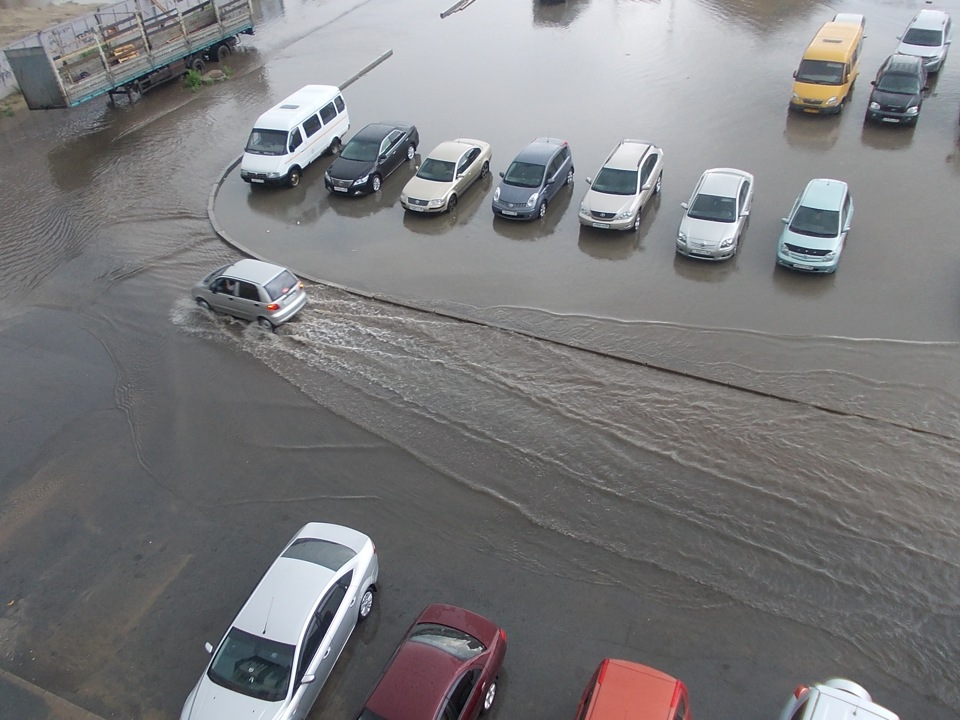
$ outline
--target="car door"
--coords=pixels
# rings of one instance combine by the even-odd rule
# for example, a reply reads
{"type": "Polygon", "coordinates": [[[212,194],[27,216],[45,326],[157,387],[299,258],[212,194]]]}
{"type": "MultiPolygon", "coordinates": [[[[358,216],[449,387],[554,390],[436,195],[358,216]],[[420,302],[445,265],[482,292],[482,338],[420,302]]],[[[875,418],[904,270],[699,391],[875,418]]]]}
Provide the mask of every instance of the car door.
{"type": "Polygon", "coordinates": [[[382,170],[383,177],[388,175],[399,166],[400,162],[405,159],[405,154],[400,151],[400,141],[403,136],[403,132],[399,130],[392,130],[384,139],[381,144],[380,153],[378,161],[382,170]]]}
{"type": "Polygon", "coordinates": [[[748,218],[752,201],[752,196],[750,193],[751,184],[749,180],[744,180],[741,185],[739,193],[737,206],[738,210],[736,237],[738,242],[748,218]]]}
{"type": "Polygon", "coordinates": [[[544,180],[544,196],[547,201],[552,200],[565,180],[565,174],[561,177],[561,171],[564,163],[564,159],[562,154],[559,150],[553,157],[547,165],[544,180]]]}
{"type": "Polygon", "coordinates": [[[238,282],[237,294],[235,300],[236,314],[240,317],[250,320],[256,319],[259,315],[264,304],[261,296],[259,287],[253,283],[242,280],[238,282]]]}
{"type": "MultiPolygon", "coordinates": [[[[321,601],[312,617],[305,635],[303,658],[309,659],[299,680],[300,684],[295,692],[294,701],[298,708],[295,718],[300,719],[305,718],[332,671],[356,623],[356,614],[349,612],[351,583],[354,574],[351,570],[337,580],[321,601]]],[[[352,596],[355,603],[356,593],[355,589],[352,596]]]]}
{"type": "Polygon", "coordinates": [[[444,707],[438,716],[439,720],[472,720],[477,717],[482,706],[482,688],[479,682],[482,674],[482,667],[472,667],[466,672],[459,676],[452,685],[452,688],[445,699],[444,707]]]}
{"type": "Polygon", "coordinates": [[[210,304],[215,310],[232,315],[236,313],[236,305],[235,296],[237,285],[237,281],[233,279],[225,277],[218,277],[210,286],[211,297],[210,298],[210,304]]]}
{"type": "Polygon", "coordinates": [[[458,162],[455,183],[455,191],[459,194],[471,185],[478,175],[479,167],[480,164],[476,161],[481,151],[480,147],[472,147],[462,155],[460,161],[458,162]]]}
{"type": "Polygon", "coordinates": [[[657,153],[651,153],[644,161],[641,168],[639,183],[640,183],[640,206],[644,207],[653,193],[656,178],[655,173],[659,157],[657,153]]]}

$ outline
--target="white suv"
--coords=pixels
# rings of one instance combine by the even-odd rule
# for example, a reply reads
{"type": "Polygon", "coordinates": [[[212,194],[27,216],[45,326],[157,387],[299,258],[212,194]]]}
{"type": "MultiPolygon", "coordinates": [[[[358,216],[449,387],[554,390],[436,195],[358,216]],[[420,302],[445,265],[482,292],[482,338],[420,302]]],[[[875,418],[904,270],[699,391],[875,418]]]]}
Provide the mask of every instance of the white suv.
{"type": "Polygon", "coordinates": [[[586,182],[590,185],[581,204],[578,217],[581,224],[602,229],[629,230],[639,229],[642,210],[653,196],[660,193],[662,184],[663,150],[649,143],[636,140],[625,139],[611,152],[598,173],[595,179],[587,178],[586,182]]]}
{"type": "Polygon", "coordinates": [[[935,73],[939,71],[946,59],[952,39],[952,25],[950,17],[944,10],[923,9],[916,14],[901,37],[896,53],[922,57],[924,68],[928,73],[935,73]]]}
{"type": "Polygon", "coordinates": [[[895,713],[873,702],[868,692],[857,683],[844,679],[836,678],[811,686],[802,685],[797,687],[781,713],[780,720],[845,720],[854,716],[860,720],[900,720],[895,713]]]}

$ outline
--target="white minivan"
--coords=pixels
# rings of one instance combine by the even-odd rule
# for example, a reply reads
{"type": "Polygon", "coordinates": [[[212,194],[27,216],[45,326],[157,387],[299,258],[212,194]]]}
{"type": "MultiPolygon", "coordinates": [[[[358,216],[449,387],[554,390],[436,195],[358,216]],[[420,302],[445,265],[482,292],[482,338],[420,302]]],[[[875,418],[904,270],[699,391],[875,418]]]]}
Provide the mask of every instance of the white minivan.
{"type": "Polygon", "coordinates": [[[261,115],[251,131],[240,166],[242,180],[252,184],[287,185],[293,188],[299,184],[304,168],[329,149],[335,153],[339,151],[343,138],[350,126],[348,112],[339,87],[324,85],[307,85],[261,115]]]}

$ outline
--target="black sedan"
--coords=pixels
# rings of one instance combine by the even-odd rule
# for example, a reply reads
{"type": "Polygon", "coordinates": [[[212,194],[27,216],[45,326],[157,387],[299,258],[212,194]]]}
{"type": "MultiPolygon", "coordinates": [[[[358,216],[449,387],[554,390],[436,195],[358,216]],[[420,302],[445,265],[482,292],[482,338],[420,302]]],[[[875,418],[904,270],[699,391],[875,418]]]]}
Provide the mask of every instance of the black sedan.
{"type": "Polygon", "coordinates": [[[324,184],[330,192],[351,195],[362,195],[379,191],[383,180],[405,161],[413,160],[419,143],[419,135],[416,126],[395,122],[384,121],[370,124],[361,129],[343,148],[324,175],[324,184]]]}

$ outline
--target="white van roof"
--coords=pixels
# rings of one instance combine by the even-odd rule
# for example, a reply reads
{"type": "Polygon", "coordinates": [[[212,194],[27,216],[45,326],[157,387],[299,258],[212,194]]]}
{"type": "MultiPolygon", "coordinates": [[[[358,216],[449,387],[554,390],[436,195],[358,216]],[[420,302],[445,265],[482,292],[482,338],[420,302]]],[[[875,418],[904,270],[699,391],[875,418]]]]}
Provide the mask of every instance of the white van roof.
{"type": "Polygon", "coordinates": [[[295,92],[273,107],[262,114],[255,123],[255,128],[288,131],[300,123],[308,116],[316,113],[325,105],[335,98],[341,92],[338,87],[329,85],[308,85],[295,92]]]}

